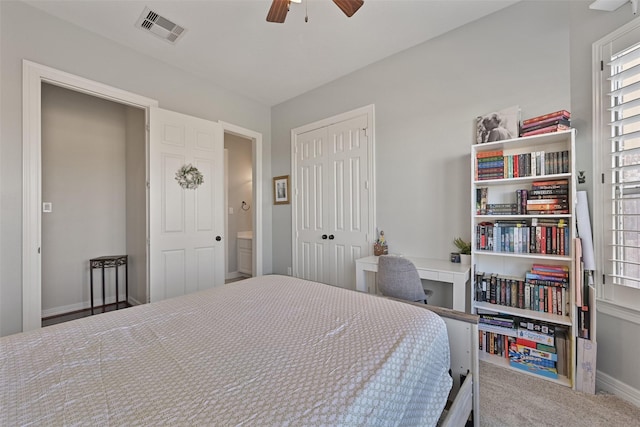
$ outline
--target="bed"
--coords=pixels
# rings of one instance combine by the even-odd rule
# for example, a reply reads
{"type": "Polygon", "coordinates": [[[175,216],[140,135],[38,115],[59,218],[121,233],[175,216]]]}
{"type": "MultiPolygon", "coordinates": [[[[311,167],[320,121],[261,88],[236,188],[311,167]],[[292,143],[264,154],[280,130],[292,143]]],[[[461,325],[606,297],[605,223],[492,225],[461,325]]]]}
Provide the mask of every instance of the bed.
{"type": "Polygon", "coordinates": [[[466,422],[473,394],[459,392],[466,386],[450,376],[449,328],[442,317],[423,307],[286,276],[270,275],[245,280],[217,288],[115,312],[110,312],[0,339],[0,425],[368,425],[437,425],[453,386],[465,409],[449,408],[450,417],[440,420],[443,426],[466,422]]]}

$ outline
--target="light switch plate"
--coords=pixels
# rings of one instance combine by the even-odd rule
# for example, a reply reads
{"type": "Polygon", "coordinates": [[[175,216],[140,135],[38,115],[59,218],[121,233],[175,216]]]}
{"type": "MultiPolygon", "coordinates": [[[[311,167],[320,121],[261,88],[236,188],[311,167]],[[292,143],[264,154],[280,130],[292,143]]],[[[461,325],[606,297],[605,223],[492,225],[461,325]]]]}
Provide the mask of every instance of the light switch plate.
{"type": "Polygon", "coordinates": [[[43,208],[42,208],[44,213],[51,213],[52,211],[52,203],[50,202],[43,202],[43,208]]]}

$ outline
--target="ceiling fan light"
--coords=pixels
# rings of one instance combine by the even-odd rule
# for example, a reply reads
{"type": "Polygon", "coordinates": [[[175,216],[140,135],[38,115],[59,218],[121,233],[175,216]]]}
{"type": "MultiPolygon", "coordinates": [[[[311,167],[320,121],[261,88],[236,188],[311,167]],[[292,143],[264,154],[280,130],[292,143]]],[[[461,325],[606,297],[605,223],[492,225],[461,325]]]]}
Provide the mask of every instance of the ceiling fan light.
{"type": "Polygon", "coordinates": [[[302,3],[302,0],[290,0],[291,3],[302,3]]]}

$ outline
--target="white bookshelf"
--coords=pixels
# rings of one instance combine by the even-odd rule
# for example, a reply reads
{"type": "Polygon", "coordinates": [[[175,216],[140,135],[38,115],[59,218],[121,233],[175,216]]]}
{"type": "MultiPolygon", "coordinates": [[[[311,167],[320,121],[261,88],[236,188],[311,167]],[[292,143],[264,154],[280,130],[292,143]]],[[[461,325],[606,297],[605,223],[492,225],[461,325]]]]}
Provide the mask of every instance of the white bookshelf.
{"type": "MultiPolygon", "coordinates": [[[[569,387],[575,388],[576,327],[576,309],[572,302],[575,297],[575,267],[573,259],[573,241],[576,237],[575,216],[576,193],[575,176],[575,129],[564,131],[489,143],[473,145],[471,151],[471,202],[472,252],[471,305],[473,313],[489,313],[505,315],[567,329],[567,358],[566,375],[560,375],[555,379],[531,373],[531,375],[569,387]],[[534,263],[568,266],[570,281],[562,304],[558,303],[558,307],[564,306],[562,314],[519,307],[520,301],[507,305],[477,300],[478,272],[506,277],[524,278],[534,263]],[[569,240],[565,253],[557,254],[522,252],[523,248],[528,251],[530,247],[527,243],[531,236],[524,230],[519,238],[524,240],[517,251],[496,250],[497,245],[489,249],[481,249],[477,247],[480,232],[478,226],[482,223],[495,224],[495,221],[514,220],[526,222],[521,227],[529,227],[541,219],[565,221],[568,231],[564,238],[569,240]],[[486,186],[486,202],[490,204],[501,204],[516,203],[516,190],[529,189],[533,182],[567,180],[569,185],[567,198],[569,213],[555,214],[535,214],[527,213],[489,214],[477,209],[476,197],[479,189],[486,186]],[[536,176],[518,176],[506,178],[479,179],[477,163],[478,153],[500,152],[505,156],[529,154],[535,158],[536,153],[553,153],[567,151],[565,167],[562,173],[549,173],[550,165],[546,167],[543,174],[538,168],[536,176]]],[[[521,372],[527,372],[510,366],[506,353],[500,356],[490,354],[482,350],[480,359],[521,372]]],[[[479,330],[514,337],[517,331],[495,326],[479,324],[479,330]]],[[[519,174],[525,175],[526,170],[519,164],[519,174]]],[[[506,176],[514,176],[511,171],[506,176]]],[[[524,155],[518,159],[523,162],[524,155]]]]}

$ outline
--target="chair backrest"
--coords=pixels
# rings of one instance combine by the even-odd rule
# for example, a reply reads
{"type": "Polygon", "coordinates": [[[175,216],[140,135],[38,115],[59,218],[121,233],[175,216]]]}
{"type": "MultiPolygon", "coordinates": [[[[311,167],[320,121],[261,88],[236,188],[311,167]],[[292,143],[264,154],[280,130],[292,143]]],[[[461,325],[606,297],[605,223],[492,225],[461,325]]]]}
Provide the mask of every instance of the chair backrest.
{"type": "Polygon", "coordinates": [[[411,261],[403,257],[388,255],[379,256],[378,265],[378,270],[376,279],[378,290],[385,296],[411,301],[426,301],[427,297],[423,288],[422,283],[415,266],[411,261]]]}

